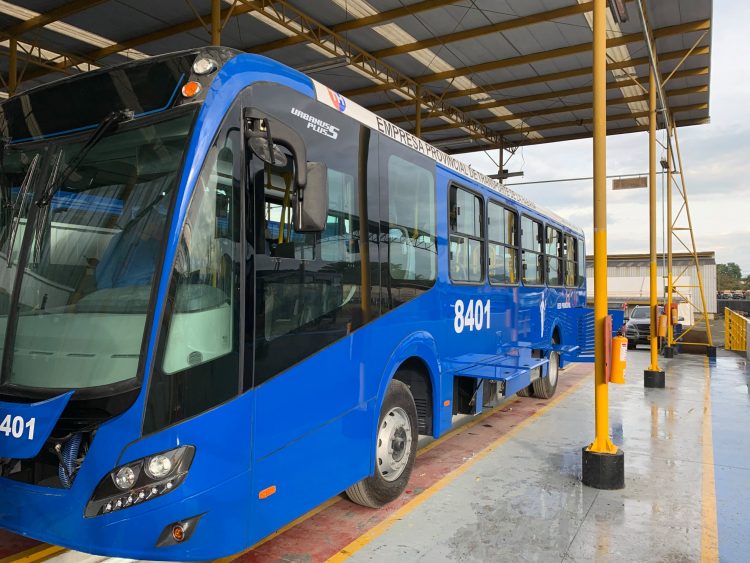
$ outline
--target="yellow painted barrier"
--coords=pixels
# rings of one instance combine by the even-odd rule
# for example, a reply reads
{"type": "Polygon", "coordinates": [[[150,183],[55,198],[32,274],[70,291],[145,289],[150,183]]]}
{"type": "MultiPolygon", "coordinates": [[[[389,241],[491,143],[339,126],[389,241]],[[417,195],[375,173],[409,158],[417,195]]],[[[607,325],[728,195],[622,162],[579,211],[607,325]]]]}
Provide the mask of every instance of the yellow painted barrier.
{"type": "Polygon", "coordinates": [[[747,352],[747,326],[750,321],[738,313],[726,307],[724,313],[725,325],[725,350],[747,352]]]}

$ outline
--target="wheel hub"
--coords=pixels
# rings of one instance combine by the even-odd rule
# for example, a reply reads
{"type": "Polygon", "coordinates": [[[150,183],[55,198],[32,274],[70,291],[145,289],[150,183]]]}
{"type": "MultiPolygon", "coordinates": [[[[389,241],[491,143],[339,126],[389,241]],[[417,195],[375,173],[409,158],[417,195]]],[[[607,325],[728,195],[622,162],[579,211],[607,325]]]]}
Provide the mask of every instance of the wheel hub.
{"type": "Polygon", "coordinates": [[[399,478],[405,469],[411,454],[412,444],[412,428],[407,413],[400,407],[394,407],[383,417],[378,431],[377,452],[377,467],[383,479],[390,482],[399,478]]]}

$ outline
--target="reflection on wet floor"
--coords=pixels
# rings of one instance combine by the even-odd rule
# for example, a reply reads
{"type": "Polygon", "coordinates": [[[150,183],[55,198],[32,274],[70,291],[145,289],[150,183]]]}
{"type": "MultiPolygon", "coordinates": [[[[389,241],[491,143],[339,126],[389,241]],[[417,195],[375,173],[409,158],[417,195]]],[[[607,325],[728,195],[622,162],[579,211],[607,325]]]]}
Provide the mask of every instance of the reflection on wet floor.
{"type": "Polygon", "coordinates": [[[498,561],[514,559],[534,561],[679,561],[714,560],[718,551],[721,561],[747,561],[750,548],[747,525],[750,514],[750,375],[745,360],[721,351],[714,361],[698,355],[682,355],[670,360],[659,359],[667,374],[667,389],[644,389],[642,372],[649,364],[648,350],[630,351],[625,386],[610,386],[611,407],[610,418],[613,439],[626,453],[626,489],[619,491],[595,491],[580,484],[581,459],[580,448],[593,438],[593,384],[589,378],[565,399],[507,441],[354,555],[354,560],[498,561]]]}

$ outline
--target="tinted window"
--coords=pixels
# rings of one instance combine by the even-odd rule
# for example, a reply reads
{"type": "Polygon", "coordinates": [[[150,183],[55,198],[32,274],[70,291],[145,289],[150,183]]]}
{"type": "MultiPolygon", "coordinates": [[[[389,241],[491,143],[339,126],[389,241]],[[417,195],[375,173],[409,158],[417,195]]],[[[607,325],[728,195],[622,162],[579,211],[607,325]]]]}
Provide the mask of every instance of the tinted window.
{"type": "Polygon", "coordinates": [[[576,257],[577,265],[577,269],[578,273],[576,285],[581,286],[585,281],[586,274],[585,253],[585,245],[583,239],[577,239],[577,253],[576,257]]]}
{"type": "Polygon", "coordinates": [[[565,285],[568,287],[576,287],[578,284],[578,276],[577,257],[579,253],[577,243],[577,239],[573,236],[565,233],[564,238],[564,250],[565,272],[565,285]]]}
{"type": "Polygon", "coordinates": [[[489,276],[490,283],[497,284],[513,284],[518,283],[517,214],[513,211],[508,209],[490,200],[488,207],[488,234],[489,276]]]}
{"type": "Polygon", "coordinates": [[[255,324],[249,328],[246,346],[248,360],[254,357],[254,384],[258,385],[348,334],[379,314],[379,269],[377,184],[371,187],[366,178],[360,178],[360,170],[377,170],[377,147],[370,131],[336,111],[288,89],[270,85],[259,85],[251,89],[251,102],[298,131],[305,141],[308,161],[321,161],[327,163],[328,207],[325,229],[320,233],[296,233],[292,226],[293,160],[289,154],[286,166],[270,166],[255,156],[251,162],[253,212],[254,279],[249,277],[248,286],[254,285],[254,309],[248,303],[247,319],[255,324]],[[307,121],[290,112],[295,107],[302,114],[315,117],[336,128],[337,135],[333,138],[306,127],[307,121]],[[376,195],[368,200],[369,189],[376,195]]]}
{"type": "Polygon", "coordinates": [[[144,431],[149,432],[202,412],[235,396],[239,390],[239,333],[241,257],[239,253],[241,230],[241,184],[242,156],[244,152],[239,108],[237,104],[228,114],[221,129],[208,152],[193,192],[176,251],[165,315],[165,327],[160,338],[157,365],[149,397],[144,431]]]}
{"type": "Polygon", "coordinates": [[[543,243],[543,228],[541,223],[523,215],[521,221],[522,263],[523,280],[525,284],[532,285],[540,285],[544,283],[543,271],[544,269],[544,257],[542,253],[543,243]]]}
{"type": "Polygon", "coordinates": [[[418,281],[430,287],[436,278],[437,259],[435,221],[435,184],[432,172],[395,154],[387,155],[387,178],[389,271],[391,280],[418,281]]]}
{"type": "Polygon", "coordinates": [[[563,286],[563,263],[562,259],[563,253],[563,241],[561,231],[547,225],[545,235],[545,249],[547,257],[547,284],[551,286],[563,286]]]}
{"type": "Polygon", "coordinates": [[[483,200],[478,196],[466,190],[453,185],[450,190],[450,209],[449,213],[450,227],[450,276],[453,281],[466,282],[481,282],[483,278],[482,225],[483,200]]]}

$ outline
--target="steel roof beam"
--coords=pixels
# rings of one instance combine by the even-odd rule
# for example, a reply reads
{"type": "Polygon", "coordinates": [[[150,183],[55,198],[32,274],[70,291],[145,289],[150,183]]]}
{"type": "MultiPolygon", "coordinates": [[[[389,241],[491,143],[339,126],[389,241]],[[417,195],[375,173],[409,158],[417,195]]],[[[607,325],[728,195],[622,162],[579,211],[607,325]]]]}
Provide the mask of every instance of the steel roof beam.
{"type": "MultiPolygon", "coordinates": [[[[495,83],[473,89],[452,91],[442,94],[442,99],[450,99],[466,97],[477,94],[483,94],[488,95],[495,91],[527,86],[531,84],[547,83],[565,79],[591,75],[590,67],[583,68],[520,79],[495,83]]],[[[649,61],[647,56],[626,61],[608,63],[607,70],[614,70],[629,66],[647,65],[649,61]]],[[[411,102],[393,101],[388,103],[366,106],[370,111],[379,111],[394,107],[411,107],[411,102]]],[[[678,59],[686,55],[689,51],[683,50],[664,53],[660,57],[662,61],[678,59]]],[[[706,46],[695,49],[691,56],[705,55],[710,53],[710,48],[706,46]]],[[[587,91],[591,91],[589,86],[587,91]]]]}
{"type": "MultiPolygon", "coordinates": [[[[465,76],[473,74],[517,66],[567,56],[591,52],[593,43],[584,43],[582,44],[544,51],[458,68],[448,71],[423,75],[413,79],[419,84],[423,84],[465,76]]],[[[709,29],[711,20],[700,20],[654,30],[654,36],[658,38],[682,34],[709,29]]],[[[636,33],[608,39],[607,44],[608,48],[620,46],[643,41],[643,33],[636,33]]],[[[341,92],[346,96],[354,96],[384,91],[390,89],[387,85],[375,85],[341,92]]],[[[628,66],[633,65],[632,60],[619,63],[628,66]]]]}
{"type": "MultiPolygon", "coordinates": [[[[414,4],[381,12],[367,17],[355,19],[337,24],[330,27],[333,32],[340,33],[382,23],[410,15],[414,15],[421,12],[436,9],[447,5],[454,4],[456,0],[424,0],[414,4]]],[[[263,53],[290,46],[310,42],[307,37],[300,35],[295,35],[290,37],[274,41],[261,45],[252,47],[253,52],[259,53],[263,53]]]]}
{"type": "Polygon", "coordinates": [[[376,58],[357,45],[290,4],[285,0],[241,0],[245,5],[254,7],[258,12],[276,24],[284,27],[294,33],[302,35],[332,57],[348,57],[351,66],[374,81],[383,83],[390,90],[397,91],[413,102],[419,101],[430,111],[440,115],[478,138],[484,138],[499,147],[502,143],[500,135],[458,109],[447,104],[439,97],[421,87],[412,79],[393,67],[376,58]]]}
{"type": "MultiPolygon", "coordinates": [[[[570,134],[555,136],[547,136],[537,140],[525,140],[513,141],[520,146],[525,146],[580,139],[586,139],[591,138],[591,132],[587,132],[570,134]]],[[[445,148],[441,149],[448,154],[461,154],[473,152],[494,150],[496,148],[486,144],[473,144],[468,146],[454,149],[445,148]]],[[[608,129],[607,136],[647,131],[649,125],[612,129],[608,129]]],[[[679,127],[697,125],[701,125],[709,122],[709,118],[691,118],[693,119],[676,120],[675,125],[679,127]]]]}
{"type": "Polygon", "coordinates": [[[520,17],[488,25],[430,38],[403,45],[399,45],[372,52],[373,56],[384,58],[399,55],[469,39],[520,28],[557,19],[562,19],[594,10],[592,1],[582,3],[520,17]]]}
{"type": "MultiPolygon", "coordinates": [[[[134,37],[112,45],[87,52],[79,57],[88,61],[93,61],[130,49],[178,34],[191,31],[197,28],[202,28],[203,24],[197,17],[165,28],[134,37]]],[[[227,16],[234,16],[254,11],[255,6],[238,5],[233,8],[229,7],[221,11],[221,20],[224,21],[227,16]]],[[[27,75],[26,80],[38,78],[50,72],[38,71],[27,75]]],[[[62,71],[70,66],[69,62],[62,62],[54,65],[55,70],[62,71]]],[[[211,12],[200,16],[203,21],[211,21],[211,12]]]]}
{"type": "MultiPolygon", "coordinates": [[[[468,113],[498,107],[507,107],[531,102],[563,98],[575,95],[590,94],[592,90],[590,86],[561,90],[544,92],[537,94],[501,99],[490,102],[459,106],[461,110],[468,113]]],[[[674,79],[696,76],[707,75],[709,71],[708,67],[699,67],[701,68],[683,70],[674,74],[674,79]]],[[[409,122],[415,120],[415,115],[400,115],[389,119],[393,123],[409,122]]],[[[621,89],[625,81],[615,81],[607,84],[607,89],[621,89]]],[[[393,108],[393,104],[379,104],[376,109],[369,107],[370,111],[380,111],[393,108]]],[[[647,99],[646,95],[636,97],[639,99],[619,98],[619,102],[640,101],[647,99]]],[[[421,116],[422,120],[437,117],[424,111],[421,116]]],[[[703,88],[707,91],[708,86],[697,86],[696,88],[703,88]]],[[[667,77],[666,72],[662,76],[667,77]]],[[[566,111],[564,107],[560,111],[566,111]]],[[[588,107],[592,107],[589,102],[588,107]]]]}
{"type": "MultiPolygon", "coordinates": [[[[467,97],[477,94],[485,94],[489,97],[490,93],[498,91],[527,86],[533,84],[548,84],[556,81],[584,76],[590,76],[591,72],[590,66],[583,68],[543,75],[539,75],[527,78],[495,83],[469,90],[459,90],[447,92],[442,95],[443,99],[451,99],[467,97]]],[[[371,111],[375,112],[395,108],[401,108],[412,107],[411,103],[405,101],[395,100],[390,102],[365,106],[371,111]]],[[[624,62],[613,62],[608,65],[608,71],[628,66],[638,66],[648,64],[648,57],[643,57],[624,62]]],[[[669,60],[683,57],[686,51],[665,52],[660,59],[669,60]]],[[[703,47],[692,52],[693,56],[705,55],[709,53],[709,47],[703,47]]],[[[511,105],[507,99],[494,102],[487,102],[485,107],[493,107],[488,104],[494,103],[511,105]]],[[[555,97],[559,94],[553,91],[538,94],[546,96],[555,97]]],[[[701,67],[699,74],[706,74],[708,67],[701,67]],[[706,72],[701,71],[706,68],[706,72]]],[[[620,87],[621,83],[613,82],[611,87],[620,87]]],[[[681,72],[692,73],[698,69],[690,69],[681,72]]],[[[584,91],[590,92],[591,88],[587,86],[584,91]]],[[[474,111],[469,108],[464,111],[474,111]]],[[[460,106],[466,108],[472,106],[460,106]]]]}
{"type": "MultiPolygon", "coordinates": [[[[540,125],[497,131],[498,134],[507,135],[523,134],[567,127],[575,127],[593,124],[593,119],[588,118],[562,122],[553,122],[540,125]]],[[[631,112],[627,113],[611,114],[607,116],[607,121],[615,121],[648,117],[648,111],[641,112],[631,112]]],[[[672,113],[678,113],[708,109],[708,103],[689,104],[672,108],[672,113]]],[[[480,138],[473,134],[468,134],[457,137],[433,140],[440,144],[453,142],[458,143],[463,139],[470,138],[474,139],[480,138]]]]}
{"type": "Polygon", "coordinates": [[[72,0],[47,12],[25,21],[20,22],[4,29],[0,33],[9,36],[17,37],[22,34],[37,28],[42,27],[85,10],[102,3],[108,0],[72,0]]]}
{"type": "MultiPolygon", "coordinates": [[[[503,116],[493,116],[481,120],[481,123],[487,124],[498,123],[514,119],[527,119],[535,117],[543,117],[560,113],[579,111],[591,110],[592,106],[591,102],[566,106],[564,105],[559,105],[540,111],[530,111],[510,114],[503,116]]],[[[607,100],[607,106],[614,106],[648,100],[648,94],[641,94],[632,96],[612,98],[607,100]]],[[[703,93],[708,92],[708,85],[697,86],[671,90],[666,92],[666,95],[673,97],[684,95],[703,93]]],[[[428,127],[422,127],[422,133],[428,133],[453,129],[456,126],[447,124],[428,127]]],[[[521,131],[519,128],[515,131],[521,131]]]]}

